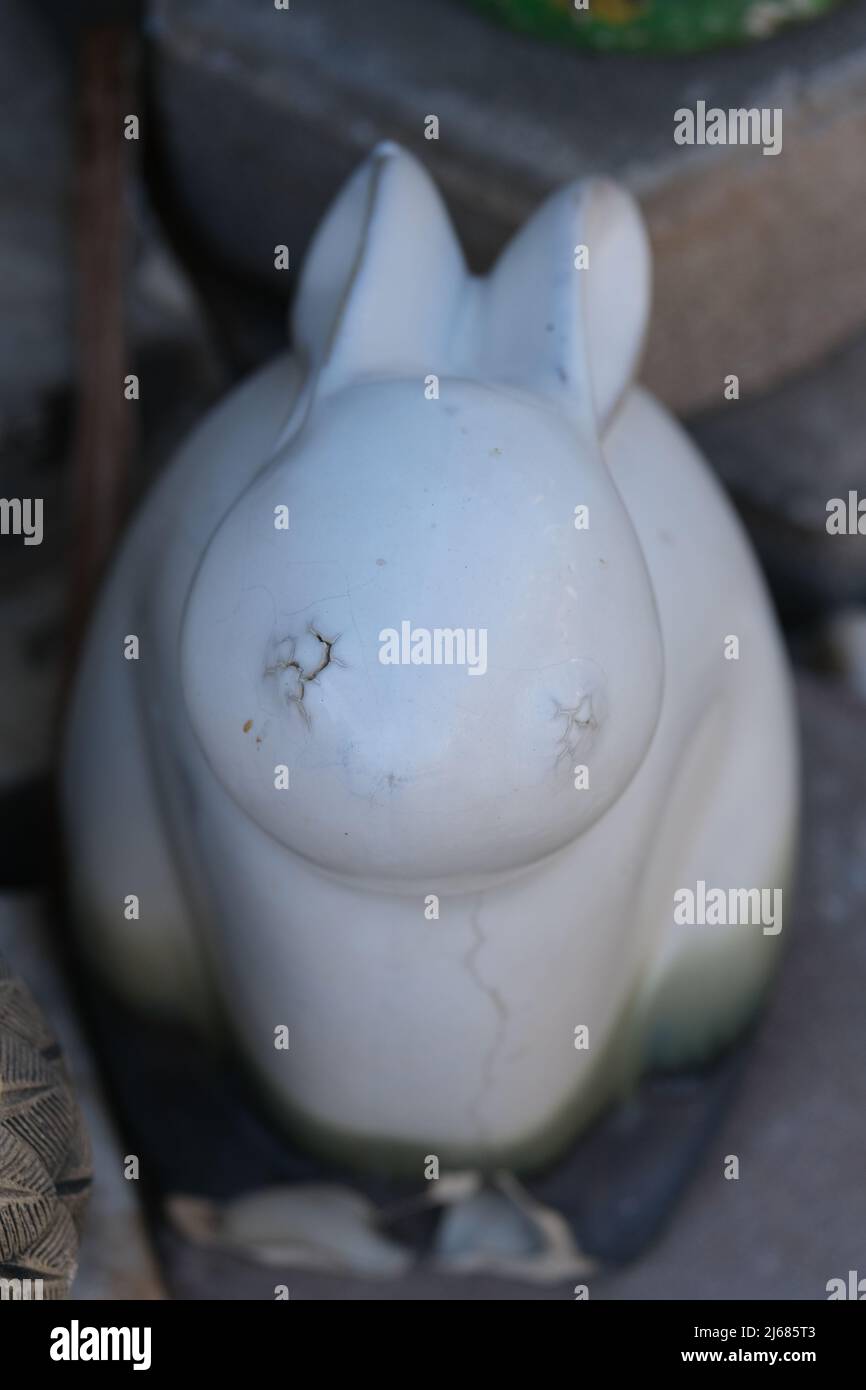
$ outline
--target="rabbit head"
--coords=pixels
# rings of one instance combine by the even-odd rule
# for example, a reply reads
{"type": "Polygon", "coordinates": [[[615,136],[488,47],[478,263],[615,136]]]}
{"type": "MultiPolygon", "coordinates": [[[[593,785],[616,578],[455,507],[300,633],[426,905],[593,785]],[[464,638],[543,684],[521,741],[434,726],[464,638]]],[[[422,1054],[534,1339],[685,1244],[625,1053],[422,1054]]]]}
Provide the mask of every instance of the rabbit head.
{"type": "Polygon", "coordinates": [[[663,681],[662,643],[652,587],[637,536],[603,459],[601,436],[632,376],[647,316],[649,264],[642,224],[630,199],[606,182],[590,181],[552,196],[511,241],[488,277],[469,276],[440,197],[418,162],[391,145],[380,147],[343,190],[311,246],[298,291],[293,328],[305,382],[274,453],[214,532],[188,596],[181,639],[182,676],[190,718],[211,768],[240,807],[279,842],[335,874],[399,884],[470,884],[533,864],[579,835],[622,793],[641,764],[658,721],[663,681]]]}

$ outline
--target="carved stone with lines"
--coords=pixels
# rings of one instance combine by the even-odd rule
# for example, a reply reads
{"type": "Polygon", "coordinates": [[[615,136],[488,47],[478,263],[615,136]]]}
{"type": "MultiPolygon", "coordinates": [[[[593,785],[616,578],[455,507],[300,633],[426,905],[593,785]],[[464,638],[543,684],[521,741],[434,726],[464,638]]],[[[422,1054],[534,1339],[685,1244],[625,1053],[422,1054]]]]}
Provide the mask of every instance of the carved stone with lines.
{"type": "Polygon", "coordinates": [[[68,1296],[76,1270],[80,1229],[91,1181],[90,1148],[81,1117],[58,1046],[29,990],[0,957],[0,1298],[62,1299],[68,1296]]]}

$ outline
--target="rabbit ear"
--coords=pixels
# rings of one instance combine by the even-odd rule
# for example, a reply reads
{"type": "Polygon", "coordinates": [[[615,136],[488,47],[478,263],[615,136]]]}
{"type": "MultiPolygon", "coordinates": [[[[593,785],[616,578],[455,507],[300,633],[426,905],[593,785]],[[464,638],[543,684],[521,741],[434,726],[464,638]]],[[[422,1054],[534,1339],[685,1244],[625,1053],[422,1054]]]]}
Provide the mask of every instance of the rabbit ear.
{"type": "Polygon", "coordinates": [[[318,377],[316,390],[333,390],[356,377],[403,375],[435,369],[455,316],[467,278],[462,254],[435,185],[419,163],[396,145],[383,142],[347,182],[318,231],[305,261],[294,312],[294,339],[318,377]]]}
{"type": "Polygon", "coordinates": [[[569,412],[604,429],[636,367],[648,318],[650,291],[650,253],[641,216],[632,198],[613,183],[593,179],[567,188],[549,198],[506,247],[488,279],[479,349],[485,374],[526,385],[559,401],[569,412]]]}

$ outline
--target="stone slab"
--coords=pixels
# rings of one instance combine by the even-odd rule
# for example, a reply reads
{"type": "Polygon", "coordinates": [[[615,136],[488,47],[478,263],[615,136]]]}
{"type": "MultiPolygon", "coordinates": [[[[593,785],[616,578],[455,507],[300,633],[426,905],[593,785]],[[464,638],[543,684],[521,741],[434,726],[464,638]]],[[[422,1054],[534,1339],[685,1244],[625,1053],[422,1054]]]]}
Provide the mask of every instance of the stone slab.
{"type": "Polygon", "coordinates": [[[150,0],[148,27],[156,144],[172,217],[190,236],[198,254],[285,298],[285,275],[273,269],[273,246],[287,243],[296,266],[318,220],[336,188],[379,138],[396,138],[423,159],[442,189],[475,267],[484,267],[539,200],[560,183],[596,171],[614,174],[634,189],[643,202],[655,251],[656,303],[646,362],[646,381],[672,407],[684,413],[720,401],[724,376],[734,371],[753,393],[816,360],[866,322],[866,6],[852,5],[764,44],[685,59],[587,55],[507,31],[455,0],[406,5],[405,0],[294,0],[289,12],[232,0],[150,0]],[[784,116],[782,153],[768,158],[756,147],[678,147],[673,143],[674,112],[699,100],[721,107],[782,107],[784,116]],[[440,118],[439,141],[423,138],[427,114],[440,118]]]}
{"type": "Polygon", "coordinates": [[[747,393],[687,422],[691,433],[731,493],[757,547],[777,599],[787,620],[798,624],[826,609],[866,600],[866,535],[830,535],[826,529],[827,505],[832,497],[847,500],[850,489],[866,499],[866,335],[861,334],[809,371],[757,398],[747,393]]]}

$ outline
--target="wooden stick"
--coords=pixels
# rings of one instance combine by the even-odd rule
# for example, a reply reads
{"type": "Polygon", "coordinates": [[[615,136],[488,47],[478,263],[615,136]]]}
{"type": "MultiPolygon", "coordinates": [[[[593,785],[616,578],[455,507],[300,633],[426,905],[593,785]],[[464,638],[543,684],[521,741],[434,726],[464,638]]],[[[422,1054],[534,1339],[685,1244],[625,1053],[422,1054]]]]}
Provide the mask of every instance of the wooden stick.
{"type": "Polygon", "coordinates": [[[73,468],[73,528],[67,632],[67,679],[71,676],[96,588],[117,537],[126,506],[134,436],[132,415],[136,407],[124,398],[124,379],[128,369],[123,283],[127,269],[127,220],[126,213],[128,142],[124,137],[124,116],[135,112],[129,27],[114,25],[84,30],[80,42],[80,119],[76,179],[77,303],[79,367],[78,401],[73,468]]]}

